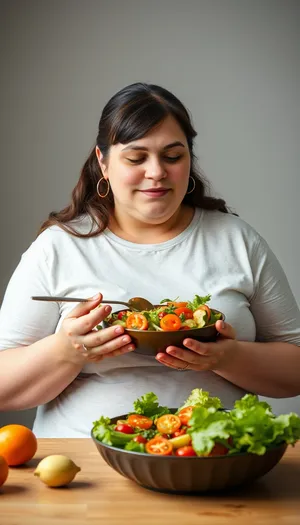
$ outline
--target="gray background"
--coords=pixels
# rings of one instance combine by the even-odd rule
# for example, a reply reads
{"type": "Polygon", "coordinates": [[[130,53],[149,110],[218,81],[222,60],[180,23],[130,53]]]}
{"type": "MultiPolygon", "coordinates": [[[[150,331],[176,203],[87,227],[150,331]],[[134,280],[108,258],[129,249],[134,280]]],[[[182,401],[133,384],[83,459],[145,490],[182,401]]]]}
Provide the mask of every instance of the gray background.
{"type": "MultiPolygon", "coordinates": [[[[141,80],[160,84],[173,91],[190,109],[198,133],[197,150],[199,161],[217,194],[224,197],[233,208],[265,237],[283,265],[298,301],[300,297],[299,262],[299,216],[298,201],[300,194],[299,162],[300,90],[299,59],[300,2],[296,0],[168,0],[86,1],[1,0],[1,125],[0,298],[22,253],[34,238],[40,224],[51,210],[57,210],[66,205],[83,163],[95,140],[98,121],[103,105],[117,90],[130,83],[141,80]]],[[[34,411],[0,414],[0,425],[10,422],[31,423],[34,411]]],[[[277,400],[272,403],[276,411],[299,410],[299,397],[292,400],[277,400]]]]}

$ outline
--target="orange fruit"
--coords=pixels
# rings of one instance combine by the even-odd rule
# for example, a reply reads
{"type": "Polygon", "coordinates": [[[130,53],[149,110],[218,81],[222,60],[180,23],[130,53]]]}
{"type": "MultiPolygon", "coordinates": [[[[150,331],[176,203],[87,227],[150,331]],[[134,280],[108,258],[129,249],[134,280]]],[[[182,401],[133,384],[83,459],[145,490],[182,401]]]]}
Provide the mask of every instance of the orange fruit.
{"type": "Polygon", "coordinates": [[[8,476],[9,468],[7,463],[5,459],[1,456],[0,457],[0,487],[4,484],[8,476]]]}
{"type": "Polygon", "coordinates": [[[6,461],[9,466],[15,466],[23,464],[31,459],[35,454],[37,450],[37,440],[33,432],[28,428],[22,425],[14,424],[10,424],[0,428],[0,454],[6,461]]]}

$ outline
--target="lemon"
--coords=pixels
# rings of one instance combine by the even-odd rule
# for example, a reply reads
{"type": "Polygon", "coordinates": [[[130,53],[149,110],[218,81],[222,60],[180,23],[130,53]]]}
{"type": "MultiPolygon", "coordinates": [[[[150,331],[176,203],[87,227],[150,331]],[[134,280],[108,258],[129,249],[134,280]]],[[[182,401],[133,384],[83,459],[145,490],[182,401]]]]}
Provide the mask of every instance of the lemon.
{"type": "Polygon", "coordinates": [[[74,479],[77,473],[81,470],[69,457],[62,455],[49,455],[41,460],[38,465],[33,474],[38,477],[44,483],[50,487],[59,487],[67,485],[74,479]]]}

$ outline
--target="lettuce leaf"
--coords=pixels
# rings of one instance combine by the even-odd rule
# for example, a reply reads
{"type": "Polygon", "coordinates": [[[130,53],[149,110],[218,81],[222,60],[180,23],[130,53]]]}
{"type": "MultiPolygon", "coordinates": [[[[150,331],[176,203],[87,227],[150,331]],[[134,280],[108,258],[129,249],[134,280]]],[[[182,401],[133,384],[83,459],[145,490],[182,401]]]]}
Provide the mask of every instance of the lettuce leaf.
{"type": "Polygon", "coordinates": [[[228,440],[233,431],[234,425],[227,412],[217,410],[213,407],[208,408],[202,407],[196,407],[189,421],[189,426],[187,433],[192,437],[192,444],[194,449],[198,455],[206,455],[210,453],[216,442],[225,444],[228,448],[228,440]]]}
{"type": "Polygon", "coordinates": [[[169,407],[161,406],[159,405],[158,398],[153,392],[148,392],[139,398],[133,403],[133,407],[134,411],[132,413],[144,415],[153,419],[164,414],[170,413],[169,407]]]}
{"type": "Polygon", "coordinates": [[[101,416],[98,420],[93,423],[93,428],[92,430],[94,437],[105,444],[119,447],[123,447],[131,440],[138,435],[138,433],[132,434],[127,434],[113,430],[115,425],[111,424],[110,419],[107,417],[101,416]]]}
{"type": "Polygon", "coordinates": [[[112,445],[111,437],[111,433],[112,429],[110,423],[110,418],[103,416],[101,416],[98,421],[93,422],[93,428],[92,430],[94,437],[100,441],[109,445],[112,445]]]}
{"type": "Polygon", "coordinates": [[[270,405],[266,402],[260,401],[256,395],[248,394],[241,399],[235,402],[234,409],[229,413],[234,425],[233,446],[231,452],[248,452],[263,455],[269,447],[278,445],[284,442],[290,444],[294,444],[300,437],[300,417],[293,413],[276,417],[272,412],[270,405]]]}
{"type": "Polygon", "coordinates": [[[223,408],[222,402],[218,397],[214,397],[210,396],[208,392],[198,388],[193,389],[191,393],[182,406],[177,410],[179,411],[183,408],[190,406],[198,406],[207,408],[212,407],[216,409],[223,408]]]}
{"type": "Polygon", "coordinates": [[[125,445],[124,449],[130,451],[144,453],[145,451],[145,446],[143,443],[139,443],[132,440],[125,445]]]}

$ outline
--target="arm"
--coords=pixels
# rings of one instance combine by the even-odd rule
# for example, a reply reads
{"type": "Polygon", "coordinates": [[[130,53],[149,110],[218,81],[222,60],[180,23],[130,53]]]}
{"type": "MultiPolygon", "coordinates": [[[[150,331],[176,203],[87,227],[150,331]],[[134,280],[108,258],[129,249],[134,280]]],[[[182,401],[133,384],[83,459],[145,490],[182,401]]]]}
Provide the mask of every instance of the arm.
{"type": "Polygon", "coordinates": [[[188,350],[182,350],[171,346],[166,349],[167,354],[159,354],[155,357],[162,363],[175,369],[188,369],[200,371],[211,370],[234,384],[257,394],[269,397],[291,397],[300,394],[300,313],[286,277],[278,261],[263,239],[260,239],[251,261],[254,278],[254,292],[250,300],[250,308],[255,320],[257,331],[256,342],[236,341],[232,328],[227,323],[223,329],[219,320],[216,326],[222,335],[216,343],[200,343],[191,339],[185,339],[184,344],[188,350]]]}
{"type": "Polygon", "coordinates": [[[215,372],[226,379],[243,388],[268,397],[291,397],[300,394],[300,315],[299,310],[285,274],[279,262],[264,240],[260,238],[251,259],[251,263],[254,279],[254,293],[250,300],[250,308],[255,320],[257,333],[255,342],[238,341],[234,348],[234,352],[230,351],[228,357],[215,372]]]}
{"type": "Polygon", "coordinates": [[[80,371],[83,365],[85,360],[82,355],[71,350],[57,335],[51,335],[27,347],[21,347],[12,349],[8,349],[0,352],[0,410],[4,411],[28,409],[49,402],[61,393],[76,377],[80,371]]]}
{"type": "Polygon", "coordinates": [[[103,298],[99,293],[94,299],[76,306],[63,321],[59,330],[55,334],[60,318],[58,303],[39,303],[31,300],[31,295],[53,295],[51,276],[55,279],[55,270],[48,266],[39,238],[23,256],[8,285],[0,314],[0,366],[0,410],[19,410],[43,404],[55,398],[74,380],[87,361],[98,361],[104,358],[122,354],[133,349],[130,340],[124,343],[122,327],[110,327],[98,332],[93,330],[108,314],[106,307],[96,308],[103,298]],[[87,355],[82,354],[83,344],[89,348],[87,355]]]}
{"type": "Polygon", "coordinates": [[[228,349],[228,353],[227,358],[220,362],[215,373],[246,390],[264,396],[276,398],[292,397],[300,394],[300,348],[294,345],[287,343],[265,343],[236,341],[235,345],[228,349]]]}

